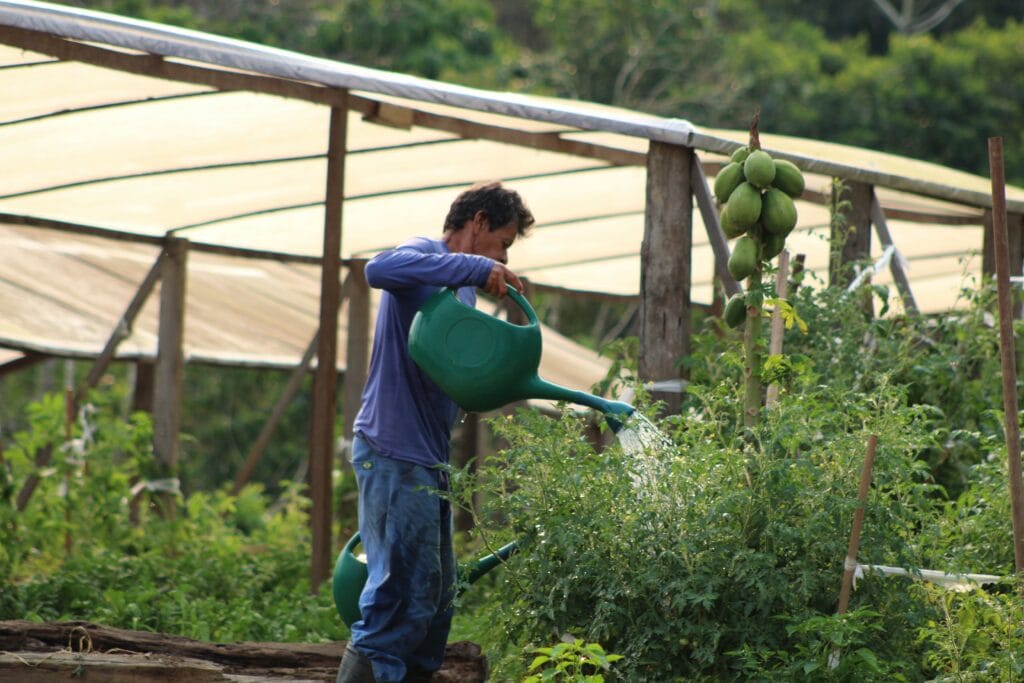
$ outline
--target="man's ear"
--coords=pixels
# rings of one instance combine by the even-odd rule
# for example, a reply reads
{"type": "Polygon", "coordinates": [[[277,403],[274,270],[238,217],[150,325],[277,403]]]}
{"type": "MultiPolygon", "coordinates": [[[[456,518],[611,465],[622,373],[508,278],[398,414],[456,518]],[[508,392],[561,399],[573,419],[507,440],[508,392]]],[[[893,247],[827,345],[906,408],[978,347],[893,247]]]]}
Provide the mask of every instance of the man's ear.
{"type": "Polygon", "coordinates": [[[489,226],[489,219],[487,213],[482,210],[478,210],[474,215],[472,222],[473,224],[474,233],[485,232],[489,226]]]}

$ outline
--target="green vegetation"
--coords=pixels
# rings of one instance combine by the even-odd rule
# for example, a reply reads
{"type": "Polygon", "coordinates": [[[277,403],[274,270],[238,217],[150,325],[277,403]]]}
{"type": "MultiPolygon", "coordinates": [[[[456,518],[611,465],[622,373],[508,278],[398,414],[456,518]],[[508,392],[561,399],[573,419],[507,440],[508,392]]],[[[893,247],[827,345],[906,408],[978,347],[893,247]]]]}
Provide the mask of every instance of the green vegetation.
{"type": "Polygon", "coordinates": [[[791,330],[785,358],[766,379],[784,384],[779,404],[752,426],[743,424],[743,357],[737,332],[725,334],[717,320],[696,340],[683,414],[657,420],[655,405],[644,409],[672,443],[638,452],[613,443],[600,449],[584,437],[584,419],[569,410],[557,420],[524,411],[493,426],[509,444],[471,484],[468,472],[455,479],[467,489],[486,492],[477,537],[490,547],[520,537],[526,547],[481,590],[490,592],[483,613],[489,625],[476,633],[495,659],[499,678],[518,681],[528,663],[525,651],[548,644],[552,634],[568,633],[625,657],[614,668],[626,680],[919,681],[985,674],[984,680],[1013,681],[1024,672],[1022,608],[1011,579],[990,591],[953,594],[905,579],[869,575],[859,581],[848,614],[835,615],[860,473],[870,433],[880,438],[858,559],[863,563],[1012,576],[1014,571],[1005,460],[997,419],[962,428],[949,413],[991,415],[998,410],[998,392],[951,391],[935,404],[921,398],[939,395],[933,382],[967,387],[998,370],[996,355],[974,355],[965,368],[961,354],[966,339],[984,349],[996,333],[984,321],[985,294],[946,324],[962,333],[955,338],[938,334],[934,319],[923,317],[867,319],[862,294],[803,290],[796,303],[809,331],[791,330]],[[921,372],[932,364],[944,366],[945,374],[921,372]]]}
{"type": "Polygon", "coordinates": [[[178,634],[194,638],[225,642],[242,640],[315,642],[341,639],[348,634],[335,613],[328,586],[312,596],[308,580],[309,555],[308,502],[294,485],[288,485],[272,505],[260,486],[248,486],[236,497],[220,492],[191,494],[171,520],[159,515],[159,493],[148,494],[144,485],[154,468],[151,423],[144,413],[136,413],[127,420],[119,419],[109,391],[95,393],[70,441],[65,440],[63,397],[53,394],[29,408],[30,425],[5,447],[0,482],[0,619],[86,619],[120,627],[178,634]],[[17,494],[33,472],[40,476],[38,487],[24,511],[15,510],[17,494]],[[52,444],[53,459],[48,467],[37,470],[33,454],[52,444]]]}
{"type": "MultiPolygon", "coordinates": [[[[877,433],[879,444],[859,555],[861,563],[1013,576],[1013,560],[1000,411],[996,333],[990,322],[992,291],[965,287],[965,309],[942,316],[866,316],[863,303],[867,292],[884,311],[889,293],[876,287],[853,293],[801,286],[791,304],[808,327],[788,330],[785,355],[767,358],[761,380],[782,385],[780,401],[753,425],[744,425],[742,341],[719,320],[707,319],[687,361],[691,380],[682,413],[657,420],[658,407],[641,396],[636,403],[669,440],[639,451],[622,448],[607,434],[600,445],[587,438],[586,417],[567,410],[558,420],[527,410],[493,424],[508,447],[489,456],[480,472],[454,471],[458,502],[481,497],[478,528],[462,543],[462,557],[520,538],[524,549],[461,596],[454,637],[483,643],[501,681],[537,676],[542,680],[760,680],[767,681],[1018,680],[1024,670],[1019,586],[1009,579],[984,591],[953,593],[908,579],[869,574],[858,582],[849,613],[836,616],[836,602],[867,437],[877,433]]],[[[285,481],[273,495],[254,485],[234,498],[219,488],[180,496],[173,518],[160,516],[160,491],[137,493],[154,471],[149,419],[142,413],[120,418],[123,398],[117,384],[96,393],[67,440],[62,399],[53,393],[28,409],[29,424],[6,442],[0,482],[0,618],[77,619],[214,640],[335,640],[347,637],[326,586],[312,596],[308,582],[308,500],[285,481]],[[26,510],[15,511],[17,493],[32,473],[42,477],[26,510]],[[32,459],[49,444],[54,460],[39,470],[32,459]]],[[[633,344],[621,343],[612,382],[635,388],[633,344]]],[[[350,476],[338,472],[338,492],[351,488],[350,476]]],[[[782,305],[768,289],[765,305],[782,305]]],[[[336,532],[346,537],[350,518],[336,532]]]]}
{"type": "MultiPolygon", "coordinates": [[[[587,438],[586,419],[568,410],[557,420],[527,411],[492,425],[508,446],[490,455],[478,473],[454,471],[458,500],[482,499],[476,530],[463,542],[466,556],[520,538],[524,550],[462,595],[454,636],[483,643],[500,679],[759,681],[1015,681],[1024,677],[1024,621],[1019,580],[961,594],[903,578],[861,578],[847,614],[834,614],[867,435],[878,434],[879,446],[859,557],[865,563],[1011,576],[1014,572],[992,290],[967,281],[963,309],[938,316],[888,315],[889,290],[871,285],[853,293],[801,285],[787,303],[764,285],[734,305],[728,322],[698,318],[682,414],[661,418],[633,377],[635,344],[618,341],[612,382],[637,390],[640,409],[670,441],[639,451],[587,438]],[[765,356],[756,380],[782,386],[779,404],[748,421],[743,401],[745,357],[766,351],[747,315],[778,306],[797,324],[785,333],[785,355],[765,356]],[[866,298],[881,316],[865,315],[866,298]]],[[[1024,143],[1021,59],[1024,31],[1019,3],[975,2],[976,18],[958,12],[930,33],[902,34],[872,22],[868,3],[729,0],[660,2],[421,0],[250,2],[98,0],[75,3],[360,63],[483,86],[587,98],[691,119],[704,126],[745,127],[754,105],[783,132],[877,148],[985,174],[983,137],[1002,134],[1011,148],[1024,143]]],[[[234,497],[225,492],[284,380],[280,374],[245,370],[188,371],[180,494],[170,491],[176,514],[164,517],[147,416],[127,410],[129,378],[117,367],[75,423],[67,426],[50,365],[5,377],[0,385],[0,618],[81,619],[212,640],[332,641],[347,637],[325,585],[314,595],[308,583],[308,501],[297,483],[306,447],[308,405],[295,401],[253,484],[234,497]],[[39,485],[25,510],[16,510],[17,495],[34,475],[39,485]],[[36,454],[49,451],[53,460],[37,467],[36,454]]],[[[595,347],[609,337],[586,304],[538,295],[538,310],[595,347]]],[[[1007,176],[1024,182],[1024,156],[1009,156],[1007,176]]],[[[347,537],[355,507],[346,501],[336,537],[347,537]]],[[[797,180],[776,166],[774,184],[792,194],[797,180]]],[[[335,488],[351,496],[352,477],[339,470],[335,488]]],[[[731,196],[742,178],[738,158],[734,185],[715,189],[731,196]]],[[[615,305],[616,317],[629,317],[625,303],[615,305]]]]}

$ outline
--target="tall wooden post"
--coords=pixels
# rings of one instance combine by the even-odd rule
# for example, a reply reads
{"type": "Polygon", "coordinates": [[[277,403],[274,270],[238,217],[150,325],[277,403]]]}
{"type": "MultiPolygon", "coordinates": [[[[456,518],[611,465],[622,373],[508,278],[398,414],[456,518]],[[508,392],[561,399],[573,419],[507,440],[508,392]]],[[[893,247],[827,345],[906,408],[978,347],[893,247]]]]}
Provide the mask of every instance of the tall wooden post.
{"type": "Polygon", "coordinates": [[[337,323],[340,298],[340,261],[345,155],[347,132],[347,107],[333,107],[331,111],[327,160],[327,173],[322,263],[318,361],[313,391],[309,481],[312,504],[311,515],[312,549],[310,574],[312,591],[316,592],[321,583],[329,576],[331,563],[332,475],[334,452],[334,425],[337,395],[337,323]]]}
{"type": "MultiPolygon", "coordinates": [[[[163,477],[170,479],[177,476],[179,460],[179,429],[183,390],[184,358],[183,350],[186,294],[188,241],[180,238],[168,237],[161,260],[158,348],[153,381],[154,390],[153,409],[154,452],[163,477]]],[[[173,517],[175,509],[174,496],[164,492],[160,497],[163,515],[173,517]]]]}
{"type": "MultiPolygon", "coordinates": [[[[690,338],[692,215],[693,198],[691,192],[692,150],[681,146],[652,141],[649,146],[647,158],[645,229],[641,252],[641,281],[639,374],[643,380],[656,381],[682,377],[680,360],[689,353],[690,338]]],[[[664,400],[669,413],[679,412],[681,396],[674,393],[654,394],[655,399],[664,400]]]]}
{"type": "Polygon", "coordinates": [[[997,137],[988,139],[993,201],[993,241],[999,308],[1000,352],[1004,409],[1004,427],[1007,444],[1009,489],[1011,504],[1012,533],[1016,573],[1020,575],[1024,574],[1024,483],[1022,472],[1016,361],[1014,355],[1015,347],[1011,308],[1009,272],[1009,261],[1003,144],[1002,138],[997,137]]]}
{"type": "Polygon", "coordinates": [[[368,372],[370,317],[370,290],[365,278],[365,260],[353,260],[350,265],[350,273],[348,279],[348,301],[347,344],[344,383],[344,437],[350,444],[354,434],[354,422],[361,403],[361,396],[368,372]]]}
{"type": "MultiPolygon", "coordinates": [[[[1009,277],[1013,278],[1021,276],[1024,265],[1024,215],[1017,213],[1006,213],[1006,223],[1008,266],[1009,277]]],[[[986,209],[984,215],[982,259],[982,272],[984,277],[994,277],[996,272],[994,248],[993,213],[991,209],[986,209]]],[[[1022,318],[1020,289],[1015,287],[1010,290],[1013,298],[1013,310],[1014,318],[1022,318]]]]}

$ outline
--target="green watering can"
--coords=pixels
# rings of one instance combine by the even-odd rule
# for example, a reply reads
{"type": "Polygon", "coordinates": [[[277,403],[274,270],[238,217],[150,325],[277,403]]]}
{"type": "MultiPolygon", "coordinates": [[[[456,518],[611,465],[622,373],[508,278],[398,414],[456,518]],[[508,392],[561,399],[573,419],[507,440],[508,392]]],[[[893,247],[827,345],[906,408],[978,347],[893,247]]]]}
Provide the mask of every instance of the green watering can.
{"type": "MultiPolygon", "coordinates": [[[[368,569],[365,561],[356,556],[355,550],[361,541],[358,531],[348,541],[337,558],[332,581],[332,591],[335,605],[343,621],[349,627],[362,617],[358,601],[368,577],[368,569]]],[[[460,564],[458,568],[459,583],[458,587],[474,583],[481,577],[507,559],[518,550],[518,542],[513,541],[492,553],[472,562],[460,564]]]]}
{"type": "MultiPolygon", "coordinates": [[[[410,330],[409,353],[417,365],[463,409],[470,412],[487,412],[511,403],[528,399],[544,399],[570,402],[592,408],[608,416],[614,415],[627,416],[635,411],[631,405],[564,387],[541,379],[538,374],[542,348],[540,323],[531,305],[517,290],[508,285],[508,293],[529,319],[527,325],[516,325],[479,311],[459,301],[453,288],[442,289],[425,302],[415,316],[410,330]]],[[[609,424],[617,431],[621,423],[609,418],[609,424]]]]}

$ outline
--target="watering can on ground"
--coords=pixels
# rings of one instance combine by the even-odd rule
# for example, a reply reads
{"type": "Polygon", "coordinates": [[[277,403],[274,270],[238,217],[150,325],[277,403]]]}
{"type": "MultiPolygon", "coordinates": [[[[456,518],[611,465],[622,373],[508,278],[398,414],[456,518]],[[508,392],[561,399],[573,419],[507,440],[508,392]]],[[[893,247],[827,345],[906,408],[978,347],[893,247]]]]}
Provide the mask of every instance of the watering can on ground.
{"type": "Polygon", "coordinates": [[[528,318],[526,326],[513,324],[461,303],[452,287],[442,289],[425,302],[415,316],[410,330],[409,353],[420,368],[465,411],[486,412],[514,402],[530,399],[545,399],[579,404],[602,412],[616,432],[621,424],[610,416],[628,416],[635,411],[631,405],[564,387],[541,379],[538,374],[542,348],[540,324],[531,305],[517,290],[508,285],[508,293],[528,318]]]}
{"type": "MultiPolygon", "coordinates": [[[[354,553],[361,540],[357,531],[349,540],[339,554],[334,570],[332,582],[332,591],[335,605],[343,621],[349,627],[362,617],[358,601],[368,577],[368,571],[366,561],[354,553]]],[[[461,563],[458,567],[458,589],[475,582],[492,569],[507,559],[518,550],[518,542],[514,541],[489,554],[469,563],[461,563]]]]}

